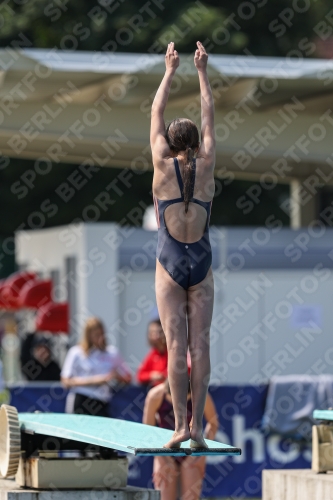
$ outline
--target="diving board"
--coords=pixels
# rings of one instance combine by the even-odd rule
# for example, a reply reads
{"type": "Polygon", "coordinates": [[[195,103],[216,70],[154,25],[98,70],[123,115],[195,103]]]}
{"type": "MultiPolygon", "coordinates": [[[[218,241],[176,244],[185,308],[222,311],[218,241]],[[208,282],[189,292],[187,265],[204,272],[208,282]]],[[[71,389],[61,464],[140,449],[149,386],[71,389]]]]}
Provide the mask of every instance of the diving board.
{"type": "Polygon", "coordinates": [[[129,421],[86,415],[51,413],[18,413],[15,407],[3,404],[0,409],[0,472],[3,477],[15,476],[18,486],[25,487],[48,489],[51,484],[57,489],[72,488],[110,488],[116,480],[117,487],[127,487],[128,461],[126,455],[117,452],[123,452],[139,456],[167,455],[172,456],[229,455],[240,455],[241,450],[230,445],[206,439],[208,448],[190,448],[190,441],[184,442],[180,448],[163,448],[163,444],[170,440],[173,431],[129,421]],[[83,475],[80,463],[85,469],[88,463],[88,469],[83,475]]]}
{"type": "Polygon", "coordinates": [[[333,421],[333,409],[330,409],[326,410],[314,410],[313,414],[313,418],[316,419],[326,421],[333,421]]]}
{"type": "Polygon", "coordinates": [[[313,414],[313,418],[319,420],[320,424],[312,426],[312,471],[319,473],[324,473],[329,471],[333,471],[333,409],[328,409],[326,410],[314,410],[313,414]]]}
{"type": "Polygon", "coordinates": [[[241,450],[232,446],[212,440],[205,440],[209,448],[191,448],[189,440],[183,443],[180,448],[163,448],[163,444],[169,441],[173,434],[173,431],[130,421],[101,417],[82,415],[51,413],[19,413],[19,420],[20,428],[23,432],[40,434],[77,441],[112,449],[140,456],[149,456],[162,455],[177,456],[224,455],[241,455],[241,450]]]}

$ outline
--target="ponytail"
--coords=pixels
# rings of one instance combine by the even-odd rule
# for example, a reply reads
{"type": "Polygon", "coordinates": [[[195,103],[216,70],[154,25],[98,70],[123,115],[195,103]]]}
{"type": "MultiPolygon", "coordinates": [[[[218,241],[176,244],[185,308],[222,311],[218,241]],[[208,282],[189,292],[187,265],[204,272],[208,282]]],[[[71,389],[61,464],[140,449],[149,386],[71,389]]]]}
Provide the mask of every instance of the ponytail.
{"type": "Polygon", "coordinates": [[[193,195],[193,165],[194,151],[191,147],[187,147],[185,153],[185,161],[183,173],[183,179],[184,191],[183,193],[185,205],[185,213],[187,213],[190,200],[193,195]]]}
{"type": "Polygon", "coordinates": [[[168,124],[166,131],[166,139],[171,151],[176,154],[185,151],[184,158],[184,165],[182,178],[183,182],[183,194],[185,205],[185,213],[188,213],[189,202],[193,195],[194,183],[194,164],[193,162],[195,151],[199,149],[199,132],[197,127],[194,122],[186,118],[177,118],[168,124]]]}

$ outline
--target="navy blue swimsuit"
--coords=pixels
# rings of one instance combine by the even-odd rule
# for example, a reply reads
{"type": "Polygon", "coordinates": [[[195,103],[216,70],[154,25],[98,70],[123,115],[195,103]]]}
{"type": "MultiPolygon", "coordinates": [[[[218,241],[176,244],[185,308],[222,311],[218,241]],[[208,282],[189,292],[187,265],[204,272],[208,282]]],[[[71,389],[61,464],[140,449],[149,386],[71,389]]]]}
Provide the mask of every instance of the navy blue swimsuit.
{"type": "Polygon", "coordinates": [[[212,201],[206,202],[200,200],[193,197],[196,171],[196,162],[194,158],[193,165],[192,180],[190,201],[204,207],[207,213],[207,217],[203,235],[200,240],[193,243],[184,243],[177,240],[171,236],[167,229],[164,217],[164,213],[167,207],[176,203],[184,202],[183,187],[183,183],[177,158],[174,158],[174,162],[178,183],[180,189],[181,197],[169,200],[160,200],[154,196],[154,201],[156,217],[158,226],[158,239],[156,257],[164,268],[175,281],[186,290],[190,287],[201,282],[205,278],[212,263],[212,255],[209,237],[209,223],[212,201]]]}

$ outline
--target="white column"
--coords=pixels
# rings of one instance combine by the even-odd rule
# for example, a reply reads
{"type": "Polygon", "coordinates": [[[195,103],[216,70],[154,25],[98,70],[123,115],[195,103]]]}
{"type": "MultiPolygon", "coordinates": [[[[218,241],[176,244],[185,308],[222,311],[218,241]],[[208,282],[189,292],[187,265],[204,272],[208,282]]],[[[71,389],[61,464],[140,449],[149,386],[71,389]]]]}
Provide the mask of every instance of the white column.
{"type": "Polygon", "coordinates": [[[117,285],[118,281],[119,257],[119,250],[121,238],[117,229],[117,224],[112,223],[106,224],[97,223],[95,224],[85,224],[84,229],[84,247],[83,258],[77,266],[77,271],[81,276],[81,282],[84,282],[83,307],[82,315],[87,316],[96,316],[100,318],[105,325],[109,342],[118,344],[120,332],[115,325],[119,317],[119,289],[117,285]]]}
{"type": "Polygon", "coordinates": [[[317,219],[318,215],[318,194],[312,194],[302,186],[302,179],[293,179],[290,183],[290,225],[292,229],[297,229],[308,226],[312,221],[317,219]]]}

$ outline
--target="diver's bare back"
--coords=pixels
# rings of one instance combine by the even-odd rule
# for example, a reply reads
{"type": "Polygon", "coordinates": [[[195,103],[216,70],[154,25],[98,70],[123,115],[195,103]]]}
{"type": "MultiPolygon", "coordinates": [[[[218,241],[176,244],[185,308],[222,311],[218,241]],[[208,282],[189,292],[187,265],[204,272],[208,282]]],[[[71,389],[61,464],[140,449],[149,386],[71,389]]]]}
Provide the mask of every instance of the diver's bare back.
{"type": "MultiPolygon", "coordinates": [[[[189,202],[188,212],[185,213],[184,201],[168,206],[164,214],[166,225],[171,236],[179,241],[186,243],[192,243],[199,240],[203,233],[205,227],[207,216],[206,210],[201,206],[195,203],[189,202]]],[[[158,165],[154,165],[153,192],[154,196],[161,200],[166,200],[178,198],[181,194],[179,188],[175,171],[174,160],[172,156],[159,160],[158,165]]],[[[200,151],[196,159],[196,174],[194,188],[194,198],[207,202],[212,201],[214,195],[215,187],[213,172],[215,168],[204,157],[200,157],[200,151]]],[[[181,173],[183,177],[184,162],[181,156],[177,156],[181,173]]]]}

